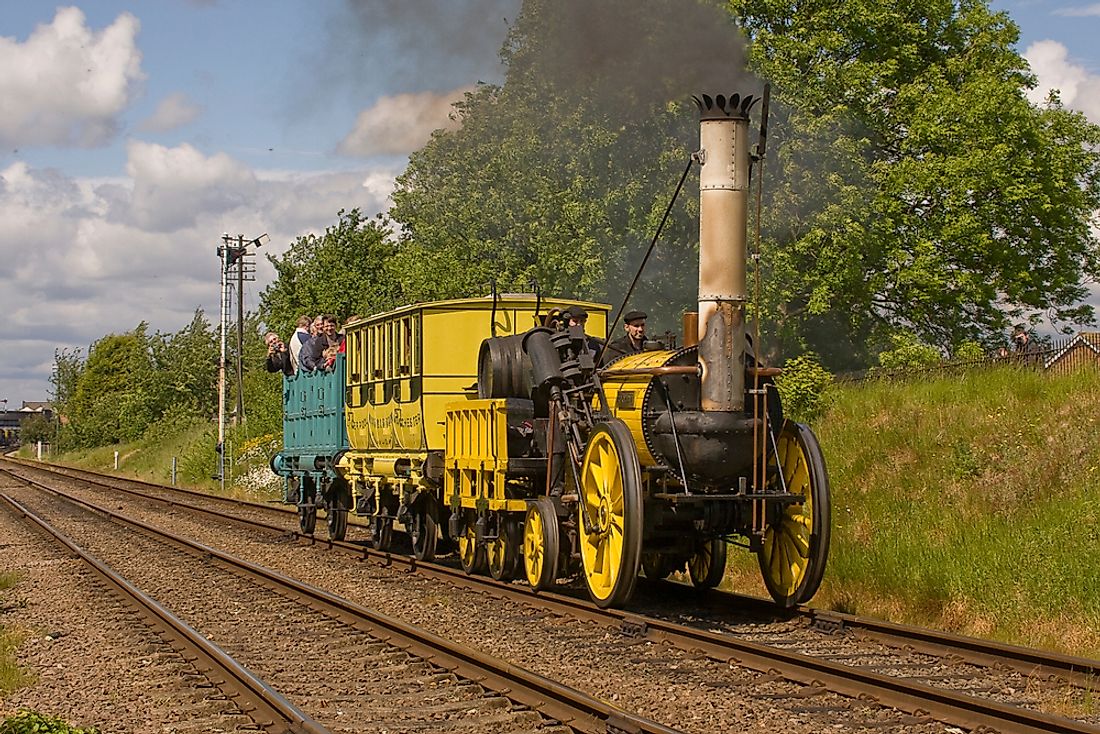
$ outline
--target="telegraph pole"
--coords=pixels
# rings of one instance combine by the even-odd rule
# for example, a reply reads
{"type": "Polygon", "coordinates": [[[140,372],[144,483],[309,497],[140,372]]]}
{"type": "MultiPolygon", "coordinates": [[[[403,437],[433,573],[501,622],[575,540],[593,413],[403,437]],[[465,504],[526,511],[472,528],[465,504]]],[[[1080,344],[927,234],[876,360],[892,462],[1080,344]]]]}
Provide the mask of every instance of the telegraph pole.
{"type": "Polygon", "coordinates": [[[238,424],[244,418],[243,398],[244,285],[245,281],[253,281],[255,272],[254,253],[248,250],[253,246],[259,248],[268,237],[266,233],[246,242],[242,234],[232,238],[227,232],[222,238],[223,244],[217,248],[220,264],[220,351],[218,381],[218,443],[216,448],[218,455],[218,475],[223,491],[226,480],[225,441],[227,374],[227,343],[229,324],[231,274],[235,276],[237,304],[237,323],[236,374],[237,382],[234,424],[238,424]]]}

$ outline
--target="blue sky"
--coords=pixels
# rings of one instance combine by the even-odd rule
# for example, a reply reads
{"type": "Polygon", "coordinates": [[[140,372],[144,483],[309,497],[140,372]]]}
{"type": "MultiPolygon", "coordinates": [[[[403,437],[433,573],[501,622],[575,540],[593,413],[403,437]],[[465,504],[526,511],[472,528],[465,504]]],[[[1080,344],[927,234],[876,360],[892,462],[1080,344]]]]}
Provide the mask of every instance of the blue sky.
{"type": "MultiPolygon", "coordinates": [[[[201,306],[216,319],[218,269],[214,252],[222,232],[271,235],[270,251],[282,251],[296,236],[331,225],[339,208],[361,207],[370,214],[385,208],[394,177],[435,127],[446,125],[449,104],[477,81],[499,81],[502,73],[496,54],[520,0],[270,0],[262,4],[231,0],[147,0],[138,4],[101,0],[62,5],[22,0],[0,0],[0,233],[0,308],[9,316],[0,323],[6,355],[0,370],[0,400],[45,400],[55,348],[83,348],[105,333],[129,330],[144,318],[154,330],[175,331],[201,306]]],[[[992,7],[1008,12],[1021,28],[1020,49],[1043,82],[1062,87],[1064,101],[1100,123],[1100,3],[1029,0],[997,0],[992,7]]]]}

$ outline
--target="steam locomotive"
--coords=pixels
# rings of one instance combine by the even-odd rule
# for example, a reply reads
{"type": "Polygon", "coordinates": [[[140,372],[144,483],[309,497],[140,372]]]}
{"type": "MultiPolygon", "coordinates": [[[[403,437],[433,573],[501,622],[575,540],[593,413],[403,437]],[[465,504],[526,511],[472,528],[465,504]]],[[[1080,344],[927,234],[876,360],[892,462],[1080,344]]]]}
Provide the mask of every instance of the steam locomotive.
{"type": "MultiPolygon", "coordinates": [[[[757,363],[745,330],[747,226],[750,169],[749,118],[757,97],[735,95],[695,98],[700,114],[700,272],[698,312],[685,317],[684,347],[629,354],[601,368],[582,327],[556,317],[576,302],[517,294],[416,304],[349,324],[346,353],[332,373],[299,374],[284,380],[284,449],[271,460],[274,471],[285,478],[286,498],[297,505],[302,531],[314,533],[318,509],[324,510],[330,537],[343,539],[349,513],[369,519],[375,548],[391,548],[395,523],[405,526],[417,559],[454,551],[468,574],[487,572],[500,581],[522,576],[536,590],[550,589],[563,577],[582,575],[593,601],[603,607],[625,605],[641,572],[654,579],[682,570],[697,587],[713,587],[723,578],[729,545],[741,545],[757,555],[764,583],[777,605],[790,606],[810,600],[820,585],[828,554],[830,527],[829,488],[824,458],[810,427],[785,419],[773,381],[780,371],[757,363]]],[[[583,302],[592,332],[605,332],[610,306],[583,302]]]]}

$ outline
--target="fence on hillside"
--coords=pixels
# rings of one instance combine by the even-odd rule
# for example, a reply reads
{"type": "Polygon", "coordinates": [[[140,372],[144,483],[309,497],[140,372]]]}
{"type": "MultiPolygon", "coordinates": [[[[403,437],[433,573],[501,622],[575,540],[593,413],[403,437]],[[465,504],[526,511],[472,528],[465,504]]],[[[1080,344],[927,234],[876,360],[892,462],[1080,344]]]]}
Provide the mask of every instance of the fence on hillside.
{"type": "Polygon", "coordinates": [[[937,377],[954,374],[960,374],[992,367],[1016,366],[1022,369],[1031,369],[1050,374],[1066,374],[1085,367],[1100,368],[1100,332],[1082,332],[1074,336],[1033,344],[1027,349],[1015,351],[1005,351],[977,360],[948,362],[920,367],[913,367],[887,370],[878,368],[838,375],[837,381],[843,383],[858,383],[870,380],[906,380],[937,377]]]}

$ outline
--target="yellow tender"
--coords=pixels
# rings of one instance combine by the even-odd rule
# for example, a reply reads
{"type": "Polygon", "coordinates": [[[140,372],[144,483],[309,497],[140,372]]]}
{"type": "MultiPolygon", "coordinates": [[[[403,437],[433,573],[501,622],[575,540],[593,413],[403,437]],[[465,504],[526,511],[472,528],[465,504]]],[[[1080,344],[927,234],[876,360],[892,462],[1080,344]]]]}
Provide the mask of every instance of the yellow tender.
{"type": "Polygon", "coordinates": [[[351,485],[356,513],[393,520],[429,490],[437,499],[450,498],[458,486],[473,499],[492,483],[503,500],[504,481],[491,482],[481,473],[503,471],[506,446],[503,423],[495,433],[491,426],[494,412],[505,400],[478,400],[477,383],[478,359],[482,341],[488,337],[521,334],[536,325],[536,307],[540,315],[575,304],[583,305],[588,312],[587,333],[604,336],[609,305],[557,299],[539,300],[532,294],[452,300],[411,305],[354,322],[347,327],[345,416],[350,449],[339,459],[337,471],[351,485]],[[439,493],[445,465],[448,491],[439,493]]]}

